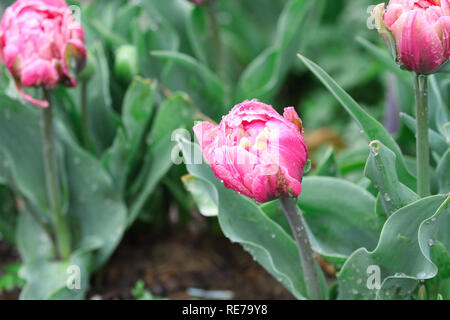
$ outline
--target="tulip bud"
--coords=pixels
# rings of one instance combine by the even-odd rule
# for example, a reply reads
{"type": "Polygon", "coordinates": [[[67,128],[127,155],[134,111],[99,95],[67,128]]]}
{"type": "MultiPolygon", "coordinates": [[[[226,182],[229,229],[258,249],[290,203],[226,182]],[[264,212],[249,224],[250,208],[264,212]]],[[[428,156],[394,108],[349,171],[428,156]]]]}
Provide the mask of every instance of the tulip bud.
{"type": "Polygon", "coordinates": [[[36,100],[23,92],[22,87],[43,86],[48,89],[52,89],[60,83],[72,87],[76,86],[76,80],[74,74],[81,71],[84,67],[86,56],[86,50],[84,46],[84,31],[73,16],[70,9],[64,0],[43,1],[39,0],[19,0],[5,10],[0,26],[0,59],[6,66],[14,77],[20,94],[30,102],[38,106],[47,107],[49,102],[36,100]]]}
{"type": "Polygon", "coordinates": [[[373,13],[378,31],[397,58],[399,63],[408,70],[416,72],[420,74],[430,74],[436,72],[450,57],[450,0],[390,0],[386,10],[383,3],[377,6],[373,13]]]}
{"type": "Polygon", "coordinates": [[[136,47],[132,45],[122,45],[116,50],[115,57],[115,67],[114,65],[116,75],[121,79],[127,82],[131,82],[134,76],[138,74],[138,56],[136,47]]]}
{"type": "Polygon", "coordinates": [[[208,122],[201,122],[193,128],[202,149],[205,160],[212,168],[217,178],[223,181],[225,186],[262,203],[286,195],[296,198],[301,192],[301,184],[304,168],[307,161],[308,153],[302,133],[302,123],[293,107],[285,109],[284,116],[279,115],[271,106],[255,101],[246,101],[234,107],[228,115],[217,126],[208,122]]]}

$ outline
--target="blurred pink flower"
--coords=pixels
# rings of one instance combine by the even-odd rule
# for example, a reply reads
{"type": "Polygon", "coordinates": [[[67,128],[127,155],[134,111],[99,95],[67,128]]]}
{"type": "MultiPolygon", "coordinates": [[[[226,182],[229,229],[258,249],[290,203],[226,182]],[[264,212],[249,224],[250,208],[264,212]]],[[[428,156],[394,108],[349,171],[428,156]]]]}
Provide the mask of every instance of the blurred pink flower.
{"type": "MultiPolygon", "coordinates": [[[[385,27],[391,32],[395,40],[395,46],[398,59],[408,70],[423,74],[429,74],[435,72],[444,63],[450,58],[450,0],[390,0],[385,12],[383,3],[378,5],[374,12],[376,20],[378,11],[382,16],[383,21],[377,21],[377,27],[379,31],[385,27]]],[[[381,33],[386,40],[386,34],[381,30],[381,33]]]]}
{"type": "Polygon", "coordinates": [[[86,50],[84,46],[84,31],[74,18],[70,9],[64,0],[18,0],[4,12],[0,27],[0,58],[14,77],[19,91],[25,99],[38,106],[44,107],[48,106],[48,102],[34,99],[22,90],[22,86],[44,86],[48,89],[55,88],[59,82],[71,87],[76,86],[76,80],[72,72],[79,72],[84,67],[86,60],[86,50]]]}
{"type": "Polygon", "coordinates": [[[225,186],[262,203],[277,198],[282,195],[297,197],[301,192],[301,185],[303,170],[308,158],[308,151],[302,133],[302,123],[293,107],[286,108],[282,117],[270,106],[257,101],[246,101],[235,106],[228,115],[223,118],[218,126],[208,122],[201,122],[194,127],[194,131],[202,149],[205,160],[212,168],[217,178],[221,179],[225,186]]]}
{"type": "Polygon", "coordinates": [[[199,6],[203,5],[205,1],[206,0],[188,0],[188,1],[193,3],[199,6]]]}

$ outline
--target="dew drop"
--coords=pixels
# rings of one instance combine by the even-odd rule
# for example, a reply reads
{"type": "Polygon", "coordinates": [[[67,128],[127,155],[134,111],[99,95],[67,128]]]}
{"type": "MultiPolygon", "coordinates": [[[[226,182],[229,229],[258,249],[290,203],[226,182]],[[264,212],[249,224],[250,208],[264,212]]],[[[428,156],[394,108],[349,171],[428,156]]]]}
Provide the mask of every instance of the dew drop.
{"type": "Polygon", "coordinates": [[[431,238],[427,240],[428,245],[431,247],[435,244],[435,242],[433,238],[431,238]]]}
{"type": "Polygon", "coordinates": [[[424,278],[428,275],[424,272],[421,272],[417,274],[417,278],[424,278]]]}

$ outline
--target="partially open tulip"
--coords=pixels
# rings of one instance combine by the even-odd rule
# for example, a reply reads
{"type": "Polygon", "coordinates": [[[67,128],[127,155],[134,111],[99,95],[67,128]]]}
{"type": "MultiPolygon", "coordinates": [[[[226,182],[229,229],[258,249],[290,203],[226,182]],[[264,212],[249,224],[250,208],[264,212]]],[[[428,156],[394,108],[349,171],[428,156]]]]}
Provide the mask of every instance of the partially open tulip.
{"type": "Polygon", "coordinates": [[[86,59],[86,51],[84,45],[84,31],[74,18],[70,9],[64,0],[18,0],[13,5],[6,9],[0,25],[0,58],[14,77],[20,93],[29,101],[34,104],[43,107],[48,106],[48,102],[36,100],[24,93],[21,87],[43,86],[48,89],[52,89],[60,83],[70,86],[76,86],[76,80],[73,74],[80,71],[84,66],[86,59]]]}
{"type": "Polygon", "coordinates": [[[385,3],[378,4],[373,13],[378,30],[388,44],[396,55],[399,62],[408,70],[416,72],[420,74],[429,74],[438,70],[450,57],[450,0],[390,0],[385,11],[385,3]]]}
{"type": "Polygon", "coordinates": [[[221,179],[226,187],[261,202],[266,202],[284,195],[296,197],[301,193],[301,184],[304,168],[307,161],[308,151],[302,133],[302,123],[293,107],[285,108],[283,117],[270,106],[257,101],[246,101],[235,106],[228,115],[223,118],[218,126],[208,122],[201,122],[194,127],[194,131],[202,149],[205,160],[212,168],[217,178],[221,179]]]}

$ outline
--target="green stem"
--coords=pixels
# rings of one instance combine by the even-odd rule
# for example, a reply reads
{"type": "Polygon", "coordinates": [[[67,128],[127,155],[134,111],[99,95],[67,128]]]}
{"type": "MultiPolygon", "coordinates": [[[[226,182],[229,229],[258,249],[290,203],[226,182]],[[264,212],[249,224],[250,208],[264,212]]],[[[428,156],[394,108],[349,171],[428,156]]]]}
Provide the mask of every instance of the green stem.
{"type": "Polygon", "coordinates": [[[47,101],[49,101],[50,106],[42,109],[42,119],[41,128],[43,143],[43,156],[45,171],[46,184],[50,209],[53,220],[53,224],[57,245],[58,251],[60,258],[65,259],[69,258],[71,251],[71,249],[69,229],[62,210],[62,197],[59,177],[58,174],[57,160],[56,156],[54,139],[53,116],[53,112],[50,92],[44,89],[44,94],[47,101]]]}
{"type": "Polygon", "coordinates": [[[428,77],[424,75],[415,74],[414,85],[416,105],[417,134],[416,141],[417,167],[417,175],[418,179],[417,190],[419,196],[423,197],[430,196],[429,162],[430,163],[429,149],[428,124],[428,77]]]}
{"type": "Polygon", "coordinates": [[[311,299],[319,300],[322,299],[322,295],[318,272],[316,267],[314,255],[305,226],[302,215],[295,202],[294,198],[283,196],[279,199],[285,213],[295,238],[299,252],[308,294],[311,299]]]}
{"type": "Polygon", "coordinates": [[[88,124],[87,100],[87,81],[82,81],[81,86],[81,115],[82,135],[83,145],[86,149],[89,148],[88,124]]]}
{"type": "Polygon", "coordinates": [[[222,47],[220,33],[220,28],[216,11],[214,7],[215,3],[214,2],[207,5],[206,9],[211,27],[212,40],[212,44],[214,55],[214,69],[218,74],[222,74],[222,47]]]}

